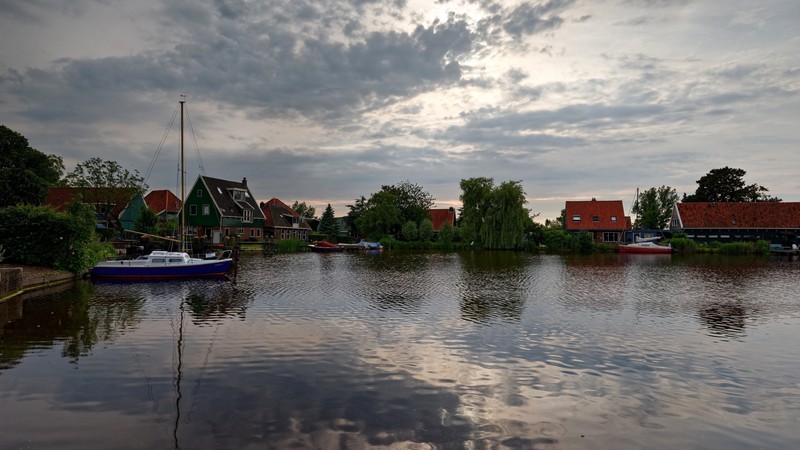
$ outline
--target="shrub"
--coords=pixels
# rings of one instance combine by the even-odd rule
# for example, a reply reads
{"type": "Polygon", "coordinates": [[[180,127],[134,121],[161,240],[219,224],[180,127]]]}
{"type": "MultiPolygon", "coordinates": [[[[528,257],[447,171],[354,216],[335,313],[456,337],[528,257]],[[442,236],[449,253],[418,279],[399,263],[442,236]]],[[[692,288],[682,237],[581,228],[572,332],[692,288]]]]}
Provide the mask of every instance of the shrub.
{"type": "Polygon", "coordinates": [[[697,245],[695,241],[691,239],[683,237],[676,238],[674,237],[668,241],[676,252],[681,253],[694,253],[696,249],[697,245]]]}
{"type": "Polygon", "coordinates": [[[433,225],[430,219],[426,219],[421,220],[418,230],[418,234],[417,238],[421,241],[425,241],[425,242],[433,240],[434,232],[433,225]]]}
{"type": "Polygon", "coordinates": [[[403,226],[401,231],[401,235],[404,241],[412,241],[416,240],[418,235],[418,231],[417,224],[412,221],[407,221],[403,226]]]}
{"type": "Polygon", "coordinates": [[[48,206],[36,206],[22,205],[3,208],[0,212],[0,243],[6,250],[8,260],[24,264],[48,267],[70,271],[74,273],[82,273],[97,262],[108,247],[91,247],[87,245],[96,240],[93,230],[95,225],[93,212],[85,205],[78,204],[68,213],[58,212],[48,206]]]}

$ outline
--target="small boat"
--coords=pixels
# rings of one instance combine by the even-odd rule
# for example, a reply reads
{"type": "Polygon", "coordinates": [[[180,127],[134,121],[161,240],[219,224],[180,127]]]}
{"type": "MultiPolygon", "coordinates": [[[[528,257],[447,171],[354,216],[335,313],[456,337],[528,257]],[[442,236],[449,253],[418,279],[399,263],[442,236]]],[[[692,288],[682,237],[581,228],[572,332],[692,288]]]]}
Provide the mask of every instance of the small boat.
{"type": "Polygon", "coordinates": [[[309,250],[316,252],[342,252],[343,248],[335,244],[325,241],[318,241],[314,244],[309,244],[309,250]]]}
{"type": "Polygon", "coordinates": [[[636,238],[636,242],[629,244],[625,244],[619,245],[618,249],[620,253],[635,254],[668,254],[672,253],[672,249],[671,245],[663,246],[653,242],[661,238],[655,237],[657,238],[636,238]]]}
{"type": "Polygon", "coordinates": [[[383,251],[383,246],[378,242],[370,242],[362,240],[357,243],[347,244],[337,244],[345,250],[370,251],[383,251]]]}
{"type": "Polygon", "coordinates": [[[167,279],[218,277],[225,277],[234,260],[230,258],[212,259],[204,259],[194,258],[184,252],[153,251],[148,255],[144,255],[134,259],[98,262],[91,270],[91,277],[97,279],[167,279]]]}

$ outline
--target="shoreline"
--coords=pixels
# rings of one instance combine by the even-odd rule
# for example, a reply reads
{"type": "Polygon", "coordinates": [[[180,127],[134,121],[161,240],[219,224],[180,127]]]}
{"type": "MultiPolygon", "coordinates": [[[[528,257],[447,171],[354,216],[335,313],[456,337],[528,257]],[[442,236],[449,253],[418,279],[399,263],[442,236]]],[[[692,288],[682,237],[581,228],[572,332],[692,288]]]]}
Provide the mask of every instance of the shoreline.
{"type": "Polygon", "coordinates": [[[45,267],[25,265],[21,264],[0,263],[0,270],[5,269],[21,269],[21,275],[15,284],[8,292],[0,293],[0,303],[15,297],[29,292],[36,291],[71,282],[77,281],[80,277],[72,272],[45,267]]]}

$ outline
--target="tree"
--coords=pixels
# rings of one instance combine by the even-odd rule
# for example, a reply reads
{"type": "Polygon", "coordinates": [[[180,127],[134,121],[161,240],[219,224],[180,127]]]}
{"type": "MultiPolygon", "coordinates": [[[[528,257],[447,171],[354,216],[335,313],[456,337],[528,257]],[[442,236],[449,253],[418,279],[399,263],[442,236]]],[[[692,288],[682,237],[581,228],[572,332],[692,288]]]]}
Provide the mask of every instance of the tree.
{"type": "Polygon", "coordinates": [[[346,205],[350,210],[345,218],[345,222],[347,225],[351,235],[355,236],[359,235],[356,223],[357,219],[362,215],[366,207],[366,199],[363,195],[360,198],[355,200],[354,204],[350,205],[346,205]]]}
{"type": "Polygon", "coordinates": [[[61,183],[68,187],[85,188],[124,188],[133,189],[138,193],[142,193],[148,188],[143,179],[136,170],[132,173],[120,166],[117,162],[104,160],[94,157],[82,163],[77,164],[75,168],[64,177],[61,183]]]}
{"type": "Polygon", "coordinates": [[[396,195],[392,191],[386,190],[381,190],[371,196],[364,206],[364,210],[355,222],[359,235],[363,236],[367,236],[378,239],[383,236],[388,235],[394,235],[400,232],[401,217],[399,210],[396,204],[396,195]]]}
{"type": "Polygon", "coordinates": [[[355,217],[352,223],[355,223],[358,235],[367,235],[378,238],[387,235],[399,235],[404,224],[410,221],[416,224],[429,217],[429,210],[433,204],[434,200],[433,196],[421,187],[407,180],[397,185],[384,185],[379,192],[375,193],[366,202],[362,196],[362,204],[348,205],[352,210],[348,217],[355,217]]]}
{"type": "MultiPolygon", "coordinates": [[[[418,227],[418,240],[425,242],[433,240],[434,235],[433,222],[428,218],[424,218],[420,223],[418,227]]],[[[447,224],[447,222],[444,223],[447,224]]]]}
{"type": "Polygon", "coordinates": [[[746,202],[769,201],[781,201],[781,199],[767,195],[768,188],[757,184],[746,185],[743,178],[746,173],[743,169],[732,168],[726,167],[718,169],[713,169],[697,181],[698,187],[693,195],[684,194],[682,202],[746,202]]]}
{"type": "Polygon", "coordinates": [[[138,217],[134,221],[134,230],[137,231],[148,234],[156,234],[158,231],[158,216],[148,207],[143,205],[140,209],[138,217]]]}
{"type": "Polygon", "coordinates": [[[528,210],[523,207],[526,202],[525,193],[519,181],[506,181],[495,187],[492,179],[480,177],[466,180],[462,179],[460,185],[463,191],[460,197],[462,203],[461,218],[463,227],[471,231],[484,247],[495,249],[512,249],[520,247],[523,242],[526,228],[531,220],[528,210]]]}
{"type": "Polygon", "coordinates": [[[403,226],[401,231],[401,235],[404,241],[415,241],[418,237],[418,228],[416,223],[412,221],[407,221],[403,226]]]}
{"type": "Polygon", "coordinates": [[[301,217],[306,218],[316,219],[315,212],[315,208],[307,205],[305,202],[301,202],[295,201],[292,206],[291,209],[298,213],[301,217]]]}
{"type": "Polygon", "coordinates": [[[64,167],[61,157],[46,154],[30,147],[28,140],[24,136],[0,124],[0,190],[3,194],[0,198],[0,208],[19,204],[38,205],[43,204],[50,187],[57,183],[62,175],[64,167]]]}
{"type": "Polygon", "coordinates": [[[407,180],[396,185],[390,186],[383,186],[382,190],[388,191],[395,194],[395,203],[401,217],[404,221],[413,221],[416,225],[429,216],[429,210],[433,206],[435,198],[420,186],[407,180]]]}
{"type": "Polygon", "coordinates": [[[334,213],[334,211],[330,204],[328,204],[322,215],[318,228],[318,232],[322,233],[328,236],[334,236],[338,234],[334,213]]]}
{"type": "Polygon", "coordinates": [[[673,206],[678,200],[678,196],[675,189],[668,186],[661,186],[659,189],[654,187],[640,193],[638,198],[631,211],[638,216],[634,224],[634,228],[657,229],[664,229],[668,227],[671,218],[673,206]]]}

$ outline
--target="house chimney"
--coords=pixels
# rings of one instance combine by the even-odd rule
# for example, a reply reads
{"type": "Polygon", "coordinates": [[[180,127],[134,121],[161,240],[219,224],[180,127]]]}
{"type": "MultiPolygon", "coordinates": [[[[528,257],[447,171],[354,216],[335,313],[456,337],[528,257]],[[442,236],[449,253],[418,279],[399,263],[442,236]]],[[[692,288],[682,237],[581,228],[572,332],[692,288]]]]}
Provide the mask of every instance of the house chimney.
{"type": "Polygon", "coordinates": [[[247,181],[246,177],[243,177],[242,182],[242,183],[246,188],[247,186],[247,181]]]}

